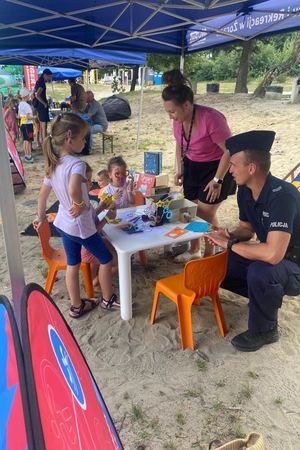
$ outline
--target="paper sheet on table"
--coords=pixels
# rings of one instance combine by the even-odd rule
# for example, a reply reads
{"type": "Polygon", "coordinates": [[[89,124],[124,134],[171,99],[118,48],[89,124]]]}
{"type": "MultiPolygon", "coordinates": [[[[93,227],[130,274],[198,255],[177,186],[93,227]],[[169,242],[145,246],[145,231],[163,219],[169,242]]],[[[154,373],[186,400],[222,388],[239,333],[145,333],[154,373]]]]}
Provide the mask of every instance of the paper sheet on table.
{"type": "Polygon", "coordinates": [[[180,227],[176,227],[172,229],[168,232],[164,235],[172,238],[175,239],[188,232],[188,231],[183,229],[180,227]]]}
{"type": "Polygon", "coordinates": [[[185,228],[186,230],[194,232],[208,232],[209,230],[209,223],[205,222],[202,222],[197,221],[193,222],[190,222],[185,228]]]}

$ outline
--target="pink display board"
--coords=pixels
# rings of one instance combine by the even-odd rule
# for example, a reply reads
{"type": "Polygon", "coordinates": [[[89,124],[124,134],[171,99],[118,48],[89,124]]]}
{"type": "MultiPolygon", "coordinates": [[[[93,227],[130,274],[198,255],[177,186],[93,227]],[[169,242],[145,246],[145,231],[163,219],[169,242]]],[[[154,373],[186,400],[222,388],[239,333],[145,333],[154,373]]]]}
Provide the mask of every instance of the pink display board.
{"type": "Polygon", "coordinates": [[[70,329],[54,303],[44,290],[37,285],[33,284],[26,287],[22,307],[22,337],[26,376],[31,382],[30,398],[35,399],[37,406],[35,414],[32,420],[37,423],[34,433],[35,443],[39,449],[55,450],[59,449],[110,450],[122,449],[122,445],[103,399],[82,353],[70,329]]]}

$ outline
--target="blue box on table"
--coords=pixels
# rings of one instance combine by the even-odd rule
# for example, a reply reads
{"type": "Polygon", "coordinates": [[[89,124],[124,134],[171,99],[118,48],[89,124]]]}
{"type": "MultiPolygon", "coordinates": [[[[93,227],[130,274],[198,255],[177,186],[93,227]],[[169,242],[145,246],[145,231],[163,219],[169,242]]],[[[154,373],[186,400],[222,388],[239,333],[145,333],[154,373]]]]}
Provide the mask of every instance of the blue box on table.
{"type": "Polygon", "coordinates": [[[159,175],[162,171],[162,152],[160,151],[154,151],[152,152],[144,152],[144,172],[148,174],[157,175],[159,175]]]}

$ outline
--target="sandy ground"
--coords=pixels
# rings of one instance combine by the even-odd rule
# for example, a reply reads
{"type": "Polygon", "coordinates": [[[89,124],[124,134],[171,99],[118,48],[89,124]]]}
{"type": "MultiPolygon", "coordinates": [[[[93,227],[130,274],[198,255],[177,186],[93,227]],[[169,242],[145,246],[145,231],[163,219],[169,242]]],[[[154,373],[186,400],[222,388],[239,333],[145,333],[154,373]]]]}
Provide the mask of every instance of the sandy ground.
{"type": "MultiPolygon", "coordinates": [[[[203,300],[201,306],[193,308],[193,325],[196,348],[194,352],[181,350],[177,315],[174,305],[164,299],[160,301],[156,324],[150,327],[149,320],[155,280],[179,271],[183,268],[165,259],[159,251],[150,255],[149,265],[143,269],[138,262],[133,261],[133,276],[134,318],[127,322],[121,321],[118,312],[106,313],[99,309],[78,322],[68,317],[68,300],[62,272],[53,289],[53,297],[69,322],[94,374],[126,449],[153,449],[207,449],[210,441],[215,438],[225,441],[255,430],[264,435],[269,450],[298,450],[300,446],[300,377],[299,354],[300,335],[299,326],[300,303],[297,297],[287,297],[280,312],[281,341],[252,354],[239,353],[230,345],[230,338],[247,328],[247,301],[228,292],[221,291],[225,315],[230,325],[229,334],[224,338],[220,337],[209,300],[203,300]]],[[[277,100],[253,100],[247,95],[198,95],[197,102],[217,108],[225,114],[234,133],[255,129],[271,129],[277,132],[272,154],[272,173],[280,177],[284,176],[299,160],[300,122],[300,105],[290,104],[287,99],[277,100]]],[[[124,156],[130,168],[140,170],[143,164],[143,151],[163,149],[163,168],[172,178],[174,163],[174,144],[171,122],[164,112],[158,91],[145,91],[139,151],[135,149],[138,109],[138,95],[128,96],[132,109],[132,119],[110,124],[109,128],[114,134],[114,151],[124,156]]],[[[37,198],[43,175],[42,153],[34,151],[35,163],[26,167],[27,190],[15,197],[20,231],[35,218],[37,198]]],[[[37,238],[20,236],[26,281],[44,285],[46,269],[41,257],[37,238]]],[[[238,216],[235,197],[231,197],[221,207],[219,217],[224,226],[234,227],[238,216]]],[[[104,167],[110,155],[101,153],[100,137],[96,137],[93,155],[86,157],[95,170],[104,167]]],[[[1,293],[11,296],[3,239],[1,234],[0,249],[3,255],[0,267],[1,293]]]]}

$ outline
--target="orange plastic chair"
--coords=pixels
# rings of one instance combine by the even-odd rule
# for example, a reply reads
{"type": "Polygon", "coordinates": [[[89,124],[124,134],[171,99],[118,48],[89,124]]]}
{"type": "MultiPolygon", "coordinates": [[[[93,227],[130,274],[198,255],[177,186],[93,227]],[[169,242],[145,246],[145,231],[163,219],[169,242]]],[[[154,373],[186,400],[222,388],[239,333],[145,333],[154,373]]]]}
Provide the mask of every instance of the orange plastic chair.
{"type": "Polygon", "coordinates": [[[219,329],[220,334],[224,337],[228,330],[219,298],[218,293],[218,289],[226,274],[227,262],[227,252],[223,252],[216,255],[190,261],[186,264],[183,272],[157,281],[154,296],[151,317],[151,325],[155,320],[156,313],[160,292],[176,304],[178,312],[179,324],[181,335],[182,349],[189,348],[194,350],[194,346],[192,330],[192,325],[191,308],[193,304],[199,304],[202,297],[207,296],[211,297],[213,306],[219,329]]]}
{"type": "MultiPolygon", "coordinates": [[[[67,265],[66,256],[63,246],[58,249],[54,249],[50,244],[51,232],[49,224],[46,219],[37,231],[41,245],[42,249],[42,255],[44,259],[48,265],[48,273],[45,286],[45,290],[50,296],[56,277],[58,270],[66,270],[67,265]]],[[[80,269],[82,273],[87,297],[90,298],[94,297],[94,291],[89,263],[81,263],[80,269]]]]}
{"type": "MultiPolygon", "coordinates": [[[[135,206],[140,206],[145,204],[145,198],[143,194],[140,191],[136,191],[135,194],[135,206]]],[[[139,258],[141,265],[145,266],[147,263],[147,254],[145,250],[141,250],[143,251],[139,251],[139,258]]]]}

